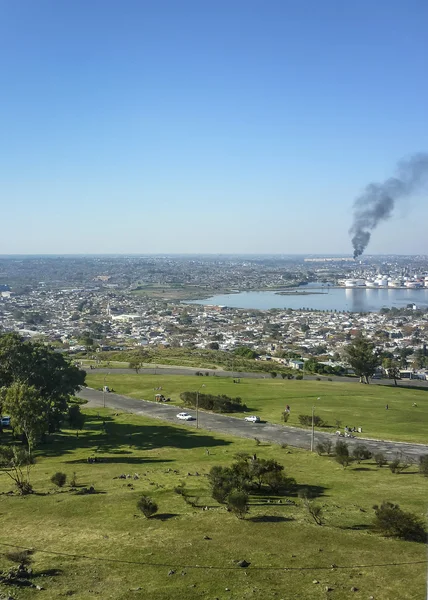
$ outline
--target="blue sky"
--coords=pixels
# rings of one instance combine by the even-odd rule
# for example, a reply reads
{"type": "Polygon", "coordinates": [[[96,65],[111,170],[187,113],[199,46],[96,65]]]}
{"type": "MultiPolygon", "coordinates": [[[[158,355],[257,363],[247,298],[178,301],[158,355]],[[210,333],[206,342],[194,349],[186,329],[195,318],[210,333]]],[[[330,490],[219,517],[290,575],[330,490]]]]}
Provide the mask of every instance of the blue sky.
{"type": "MultiPolygon", "coordinates": [[[[0,2],[0,188],[1,218],[0,253],[218,253],[348,253],[352,250],[348,235],[353,200],[367,183],[391,176],[396,161],[415,152],[428,150],[428,3],[424,0],[359,0],[353,3],[341,0],[72,0],[22,0],[0,2]]],[[[368,252],[428,253],[426,192],[399,205],[392,220],[375,231],[368,252]]]]}

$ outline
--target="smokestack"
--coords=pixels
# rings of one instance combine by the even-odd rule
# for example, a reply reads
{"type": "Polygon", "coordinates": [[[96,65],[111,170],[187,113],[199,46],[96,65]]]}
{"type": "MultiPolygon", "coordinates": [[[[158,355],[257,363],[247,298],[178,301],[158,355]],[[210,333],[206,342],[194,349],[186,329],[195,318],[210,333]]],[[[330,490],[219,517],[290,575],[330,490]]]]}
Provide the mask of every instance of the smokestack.
{"type": "Polygon", "coordinates": [[[352,238],[355,259],[363,253],[369,243],[372,232],[380,222],[388,220],[392,215],[396,201],[413,193],[428,180],[428,153],[420,153],[402,161],[397,166],[397,176],[389,179],[382,183],[370,183],[365,189],[362,195],[355,199],[353,207],[354,211],[353,223],[349,231],[352,238]]]}

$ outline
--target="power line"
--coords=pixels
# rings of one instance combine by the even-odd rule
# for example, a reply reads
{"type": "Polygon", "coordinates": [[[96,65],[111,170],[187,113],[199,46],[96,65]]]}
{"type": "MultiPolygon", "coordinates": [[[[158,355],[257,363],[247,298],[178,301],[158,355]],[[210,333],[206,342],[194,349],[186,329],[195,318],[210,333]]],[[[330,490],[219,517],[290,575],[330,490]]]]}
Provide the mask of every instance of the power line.
{"type": "MultiPolygon", "coordinates": [[[[236,570],[236,566],[195,565],[183,565],[175,563],[156,563],[109,558],[90,556],[82,554],[67,553],[35,548],[31,546],[22,546],[8,543],[0,542],[0,546],[8,547],[23,550],[31,549],[36,552],[71,558],[77,558],[95,561],[151,567],[156,567],[169,568],[173,567],[181,569],[227,570],[236,570]]],[[[428,560],[423,560],[419,561],[400,562],[386,563],[376,563],[360,565],[308,566],[301,567],[291,566],[278,567],[266,566],[252,566],[250,570],[269,571],[308,571],[340,569],[344,570],[349,569],[357,569],[378,568],[424,564],[428,564],[428,560]]]]}

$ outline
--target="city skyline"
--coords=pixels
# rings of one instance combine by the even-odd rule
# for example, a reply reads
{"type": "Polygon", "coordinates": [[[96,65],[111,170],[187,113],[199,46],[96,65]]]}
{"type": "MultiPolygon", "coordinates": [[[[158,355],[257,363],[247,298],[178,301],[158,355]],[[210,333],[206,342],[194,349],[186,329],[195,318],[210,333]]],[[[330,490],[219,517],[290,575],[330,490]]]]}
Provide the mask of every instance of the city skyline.
{"type": "MultiPolygon", "coordinates": [[[[3,135],[0,141],[3,228],[0,238],[0,254],[344,254],[353,254],[349,232],[353,201],[370,181],[383,181],[392,174],[396,161],[428,148],[428,85],[423,76],[428,45],[424,28],[428,7],[418,0],[411,1],[413,11],[398,1],[347,5],[331,0],[320,5],[313,0],[297,6],[290,2],[220,2],[210,6],[193,1],[149,3],[81,2],[66,6],[48,0],[2,6],[0,16],[0,65],[5,93],[0,99],[3,135]]],[[[427,254],[425,227],[428,212],[424,190],[398,205],[392,220],[378,226],[366,254],[427,254]]]]}

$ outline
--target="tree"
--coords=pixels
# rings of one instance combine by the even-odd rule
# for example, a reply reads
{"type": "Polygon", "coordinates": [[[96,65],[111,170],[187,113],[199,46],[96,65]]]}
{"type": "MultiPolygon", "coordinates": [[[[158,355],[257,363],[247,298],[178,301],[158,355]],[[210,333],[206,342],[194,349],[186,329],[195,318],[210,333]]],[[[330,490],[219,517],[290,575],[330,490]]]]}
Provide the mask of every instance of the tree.
{"type": "Polygon", "coordinates": [[[391,358],[383,358],[382,364],[385,370],[388,377],[394,380],[394,385],[397,386],[397,379],[400,379],[400,372],[399,363],[391,358]]]}
{"type": "Polygon", "coordinates": [[[352,453],[352,457],[356,460],[358,464],[363,460],[367,460],[371,458],[372,454],[365,445],[361,444],[357,444],[354,448],[352,453]]]}
{"type": "Polygon", "coordinates": [[[146,518],[150,518],[153,515],[158,511],[158,507],[156,503],[149,497],[144,495],[137,501],[137,508],[143,513],[146,518]]]}
{"type": "Polygon", "coordinates": [[[68,408],[68,421],[71,428],[76,430],[76,432],[83,429],[84,424],[85,420],[85,415],[81,411],[79,405],[75,404],[71,404],[68,408]]]}
{"type": "Polygon", "coordinates": [[[0,386],[9,387],[15,383],[23,383],[30,387],[34,387],[45,404],[46,412],[46,428],[49,433],[58,429],[63,418],[67,411],[67,399],[85,385],[86,372],[71,364],[63,354],[54,351],[43,344],[23,341],[17,334],[10,334],[0,335],[0,386]]]}
{"type": "Polygon", "coordinates": [[[56,472],[51,478],[51,482],[56,485],[56,486],[61,488],[65,485],[67,477],[65,473],[60,472],[56,472]]]}
{"type": "Polygon", "coordinates": [[[351,461],[349,454],[349,450],[347,445],[345,442],[338,440],[335,446],[335,460],[345,468],[348,466],[351,461]]]}
{"type": "Polygon", "coordinates": [[[309,515],[317,525],[322,526],[324,522],[322,512],[322,507],[318,505],[313,503],[311,496],[310,490],[308,488],[304,488],[298,491],[298,495],[302,500],[303,504],[307,511],[309,515]]]}
{"type": "Polygon", "coordinates": [[[392,537],[396,537],[410,541],[425,542],[426,538],[426,532],[422,521],[414,514],[401,510],[399,505],[388,502],[384,502],[379,506],[376,505],[372,508],[375,510],[374,527],[385,536],[392,537]]]}
{"type": "Polygon", "coordinates": [[[9,414],[11,418],[11,425],[15,433],[23,435],[27,444],[29,453],[31,456],[32,449],[37,443],[40,437],[47,428],[47,402],[40,395],[34,386],[29,386],[23,383],[16,382],[6,389],[3,401],[3,410],[9,414]]]}
{"type": "Polygon", "coordinates": [[[130,364],[128,365],[129,369],[135,370],[135,371],[137,375],[143,366],[143,364],[141,360],[137,359],[134,359],[128,363],[130,364]]]}
{"type": "Polygon", "coordinates": [[[15,484],[20,494],[25,495],[32,492],[32,487],[30,483],[30,471],[34,461],[30,453],[24,447],[15,445],[11,446],[0,446],[0,467],[9,477],[15,484]]]}
{"type": "Polygon", "coordinates": [[[347,346],[345,350],[345,354],[347,361],[354,370],[356,374],[360,377],[360,382],[364,382],[368,384],[376,369],[380,364],[380,360],[374,349],[374,345],[370,342],[361,334],[359,334],[352,343],[347,346]]]}
{"type": "Polygon", "coordinates": [[[244,491],[238,490],[234,490],[228,495],[227,500],[227,508],[240,519],[243,519],[248,511],[248,504],[249,498],[248,494],[244,491]]]}
{"type": "Polygon", "coordinates": [[[257,358],[259,356],[257,352],[256,352],[250,348],[246,347],[237,347],[233,352],[234,355],[245,357],[243,358],[253,359],[257,358]]]}

